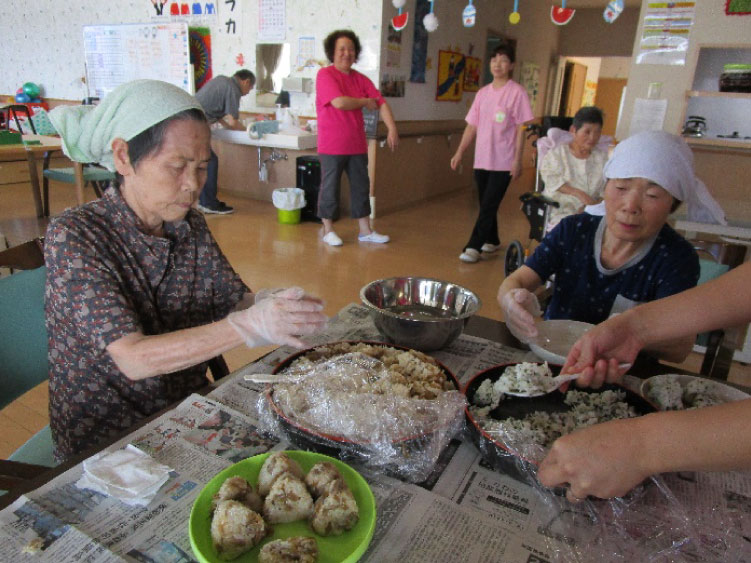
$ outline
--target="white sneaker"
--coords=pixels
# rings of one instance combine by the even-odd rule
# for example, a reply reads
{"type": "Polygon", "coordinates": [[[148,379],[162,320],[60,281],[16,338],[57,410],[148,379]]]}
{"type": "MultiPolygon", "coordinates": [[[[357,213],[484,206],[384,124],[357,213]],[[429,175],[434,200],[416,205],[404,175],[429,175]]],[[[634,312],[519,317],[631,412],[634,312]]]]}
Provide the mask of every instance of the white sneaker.
{"type": "Polygon", "coordinates": [[[480,257],[480,253],[478,250],[471,248],[467,248],[460,254],[459,259],[464,262],[469,263],[473,263],[478,262],[480,257]]]}
{"type": "Polygon", "coordinates": [[[331,246],[341,246],[343,243],[342,239],[333,231],[328,232],[322,239],[324,242],[331,246]]]}
{"type": "Polygon", "coordinates": [[[497,251],[501,248],[500,244],[496,245],[489,243],[484,243],[481,248],[481,252],[486,253],[493,253],[497,251]]]}
{"type": "Polygon", "coordinates": [[[381,244],[386,243],[390,241],[390,237],[387,235],[380,234],[375,231],[373,231],[367,235],[360,234],[357,239],[361,242],[366,242],[377,243],[381,244]]]}

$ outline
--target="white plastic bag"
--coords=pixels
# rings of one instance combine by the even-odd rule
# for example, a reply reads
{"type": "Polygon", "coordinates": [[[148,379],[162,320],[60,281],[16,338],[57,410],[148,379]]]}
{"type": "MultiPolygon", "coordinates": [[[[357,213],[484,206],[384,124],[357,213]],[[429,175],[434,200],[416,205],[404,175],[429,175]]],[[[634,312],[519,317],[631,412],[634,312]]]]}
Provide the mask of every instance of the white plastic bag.
{"type": "Polygon", "coordinates": [[[281,188],[275,189],[272,193],[272,199],[273,203],[276,208],[290,211],[303,208],[306,204],[304,191],[299,188],[292,187],[290,188],[281,188]]]}

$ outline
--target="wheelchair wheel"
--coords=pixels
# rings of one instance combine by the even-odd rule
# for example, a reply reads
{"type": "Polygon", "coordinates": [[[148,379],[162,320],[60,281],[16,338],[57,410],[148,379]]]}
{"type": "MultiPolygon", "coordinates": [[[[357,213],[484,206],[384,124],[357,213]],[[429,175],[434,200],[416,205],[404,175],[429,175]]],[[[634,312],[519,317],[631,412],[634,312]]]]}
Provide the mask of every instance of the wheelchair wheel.
{"type": "Polygon", "coordinates": [[[523,265],[524,259],[524,249],[519,241],[513,240],[515,241],[510,242],[505,254],[505,261],[504,266],[505,276],[507,276],[523,265]]]}

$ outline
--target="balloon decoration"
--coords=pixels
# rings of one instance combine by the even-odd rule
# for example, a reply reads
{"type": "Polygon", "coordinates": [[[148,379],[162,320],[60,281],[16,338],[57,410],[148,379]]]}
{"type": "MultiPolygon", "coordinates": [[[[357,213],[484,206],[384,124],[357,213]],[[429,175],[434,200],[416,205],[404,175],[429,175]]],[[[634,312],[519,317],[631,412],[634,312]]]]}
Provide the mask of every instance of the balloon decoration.
{"type": "Polygon", "coordinates": [[[520,19],[520,15],[518,9],[518,0],[514,0],[514,8],[513,12],[509,15],[509,22],[513,25],[515,25],[519,23],[520,19]]]}
{"type": "Polygon", "coordinates": [[[424,17],[423,22],[426,31],[431,32],[436,31],[439,25],[438,19],[434,12],[434,0],[430,0],[430,12],[424,17]]]}
{"type": "Polygon", "coordinates": [[[565,25],[569,23],[574,16],[575,10],[566,8],[566,0],[562,0],[561,7],[555,6],[551,6],[551,20],[554,24],[559,25],[565,25]]]}
{"type": "Polygon", "coordinates": [[[469,4],[464,8],[462,15],[462,20],[464,27],[474,27],[476,20],[476,10],[473,5],[472,0],[469,0],[469,4]]]}
{"type": "Polygon", "coordinates": [[[391,24],[394,30],[399,31],[405,28],[408,23],[409,16],[408,12],[403,12],[403,9],[406,3],[406,0],[391,0],[394,7],[398,9],[398,15],[391,19],[391,24]]]}
{"type": "Polygon", "coordinates": [[[29,103],[41,103],[40,93],[41,93],[40,87],[35,83],[31,82],[27,82],[17,89],[14,99],[16,102],[24,104],[29,103]]]}

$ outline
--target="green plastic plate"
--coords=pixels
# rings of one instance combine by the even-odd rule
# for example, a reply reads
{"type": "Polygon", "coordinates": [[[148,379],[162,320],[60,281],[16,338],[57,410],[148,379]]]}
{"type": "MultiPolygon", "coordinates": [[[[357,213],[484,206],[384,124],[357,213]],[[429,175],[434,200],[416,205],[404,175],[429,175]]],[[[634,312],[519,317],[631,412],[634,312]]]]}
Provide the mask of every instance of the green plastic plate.
{"type": "MultiPolygon", "coordinates": [[[[319,552],[318,563],[354,563],[364,554],[372,538],[375,529],[376,519],[375,499],[369,485],[359,473],[343,462],[325,455],[302,451],[286,451],[288,455],[300,464],[306,473],[318,462],[329,461],[337,467],[354,495],[359,509],[359,521],[353,529],[339,536],[324,537],[315,534],[305,521],[273,525],[274,533],[266,538],[256,547],[234,561],[244,563],[257,562],[260,549],[265,543],[278,539],[296,536],[307,536],[316,538],[319,552]]],[[[189,524],[189,534],[192,549],[197,560],[203,563],[223,563],[213,548],[210,534],[211,500],[225,480],[229,477],[237,475],[242,476],[255,486],[260,469],[269,453],[265,453],[239,462],[217,474],[203,489],[195,501],[191,512],[189,524]]]]}

